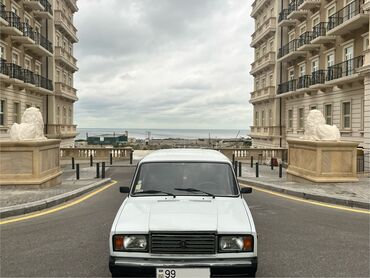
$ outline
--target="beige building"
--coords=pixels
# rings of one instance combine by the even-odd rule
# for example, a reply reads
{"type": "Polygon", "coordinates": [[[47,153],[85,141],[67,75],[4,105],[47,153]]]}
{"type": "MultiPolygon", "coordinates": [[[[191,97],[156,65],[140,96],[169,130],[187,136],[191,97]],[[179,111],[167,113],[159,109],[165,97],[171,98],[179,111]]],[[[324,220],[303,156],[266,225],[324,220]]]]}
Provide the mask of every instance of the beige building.
{"type": "MultiPolygon", "coordinates": [[[[256,0],[253,4],[252,16],[256,19],[256,33],[260,33],[262,38],[260,43],[254,43],[252,37],[252,45],[255,49],[255,61],[252,65],[252,73],[255,78],[255,88],[251,95],[251,102],[254,106],[254,122],[251,133],[255,146],[262,146],[271,145],[285,147],[287,139],[299,138],[304,132],[305,119],[310,109],[319,109],[323,113],[327,123],[336,125],[340,130],[343,140],[358,142],[362,150],[358,153],[360,161],[364,155],[364,164],[365,170],[369,171],[370,131],[370,87],[369,18],[370,0],[290,0],[276,1],[256,0]],[[273,118],[266,121],[266,112],[271,108],[273,112],[273,118]],[[274,40],[277,51],[273,52],[273,47],[269,48],[269,43],[274,40]],[[281,142],[275,139],[281,134],[281,142]],[[273,75],[267,79],[268,74],[273,75]],[[260,70],[256,64],[260,64],[260,70]],[[271,122],[274,127],[272,131],[271,122]]],[[[359,167],[363,167],[362,160],[359,167]]]]}
{"type": "Polygon", "coordinates": [[[19,123],[25,109],[32,106],[39,108],[43,116],[45,124],[45,133],[48,138],[55,138],[62,139],[62,146],[72,146],[76,133],[76,127],[73,120],[73,104],[77,99],[76,90],[73,85],[73,73],[77,71],[76,60],[73,55],[73,44],[77,42],[76,29],[73,24],[73,14],[78,11],[76,0],[0,0],[0,53],[1,57],[0,72],[0,137],[8,137],[10,128],[13,123],[19,123]]]}

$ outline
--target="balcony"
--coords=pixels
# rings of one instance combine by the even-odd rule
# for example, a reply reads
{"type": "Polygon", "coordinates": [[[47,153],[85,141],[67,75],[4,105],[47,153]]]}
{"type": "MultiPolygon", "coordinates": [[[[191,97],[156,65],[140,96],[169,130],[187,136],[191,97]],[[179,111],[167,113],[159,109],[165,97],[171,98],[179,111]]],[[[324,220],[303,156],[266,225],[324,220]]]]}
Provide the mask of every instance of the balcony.
{"type": "Polygon", "coordinates": [[[284,62],[282,61],[288,62],[297,59],[297,58],[306,56],[307,53],[304,51],[299,51],[298,49],[299,43],[299,39],[294,39],[287,44],[280,48],[278,54],[278,61],[280,62],[284,62]]]}
{"type": "Polygon", "coordinates": [[[57,28],[68,37],[70,41],[74,43],[78,42],[78,39],[76,34],[77,30],[72,23],[69,18],[66,17],[64,13],[60,10],[55,10],[55,17],[54,19],[56,28],[57,28]]]}
{"type": "Polygon", "coordinates": [[[297,88],[297,81],[298,80],[294,79],[280,84],[278,86],[277,94],[279,95],[288,93],[295,92],[297,88]]]}
{"type": "Polygon", "coordinates": [[[67,52],[67,50],[59,46],[56,46],[55,49],[55,56],[54,56],[56,60],[64,64],[69,70],[74,72],[78,70],[78,69],[77,65],[76,67],[77,59],[73,57],[73,55],[67,52]]]}
{"type": "Polygon", "coordinates": [[[327,35],[328,23],[326,22],[320,22],[320,23],[314,26],[313,29],[312,33],[312,38],[311,43],[316,44],[325,44],[333,42],[334,43],[336,39],[336,37],[327,35]]]}
{"type": "Polygon", "coordinates": [[[67,5],[69,5],[70,9],[71,7],[72,12],[77,12],[78,10],[77,4],[76,2],[78,1],[74,0],[66,0],[67,5]]]}
{"type": "Polygon", "coordinates": [[[76,129],[77,125],[67,124],[48,124],[47,127],[47,135],[46,133],[47,138],[52,139],[59,139],[72,138],[76,136],[77,135],[77,131],[76,129]]]}
{"type": "Polygon", "coordinates": [[[29,49],[35,53],[41,56],[47,56],[51,57],[53,52],[53,46],[51,42],[45,37],[39,33],[38,32],[34,32],[34,43],[32,44],[24,44],[25,48],[29,49]]]}
{"type": "Polygon", "coordinates": [[[45,19],[52,19],[53,17],[53,10],[51,4],[46,0],[39,0],[43,7],[43,9],[38,10],[33,12],[33,13],[36,18],[45,19]]]}
{"type": "Polygon", "coordinates": [[[74,88],[62,82],[55,82],[55,92],[56,94],[74,101],[77,101],[78,99],[77,94],[77,90],[74,88]]]}
{"type": "Polygon", "coordinates": [[[279,14],[278,22],[278,26],[281,27],[287,26],[291,26],[296,24],[296,21],[292,19],[289,19],[288,16],[289,15],[291,11],[288,9],[283,9],[279,14]]]}
{"type": "Polygon", "coordinates": [[[18,24],[19,29],[22,33],[22,35],[11,36],[11,39],[16,42],[23,44],[30,44],[34,43],[34,33],[32,27],[28,24],[23,22],[19,22],[19,26],[18,24]]]}
{"type": "Polygon", "coordinates": [[[253,63],[252,64],[252,69],[250,73],[252,75],[258,74],[259,73],[267,68],[268,68],[275,65],[275,52],[269,52],[262,56],[253,63]]]}
{"type": "Polygon", "coordinates": [[[327,71],[325,70],[319,70],[312,72],[310,89],[324,89],[332,86],[325,84],[326,83],[326,79],[327,71]]]}
{"type": "Polygon", "coordinates": [[[298,7],[298,9],[303,10],[315,10],[319,8],[320,8],[321,2],[321,0],[303,0],[298,7]]]}
{"type": "Polygon", "coordinates": [[[344,35],[349,34],[353,31],[363,27],[364,25],[368,30],[369,20],[369,15],[364,13],[362,7],[364,4],[364,0],[355,0],[333,15],[329,17],[328,28],[327,35],[331,36],[344,35]]]}
{"type": "Polygon", "coordinates": [[[300,51],[311,51],[320,48],[320,45],[318,44],[312,44],[313,32],[308,31],[299,36],[297,50],[300,51]]]}
{"type": "Polygon", "coordinates": [[[326,80],[326,84],[329,85],[336,85],[334,86],[342,85],[349,82],[354,82],[354,81],[363,79],[363,75],[362,77],[357,71],[359,69],[363,66],[364,58],[363,54],[360,56],[356,57],[335,65],[328,67],[328,70],[326,80]]]}
{"type": "Polygon", "coordinates": [[[273,86],[267,86],[267,87],[257,90],[251,93],[250,103],[254,103],[262,101],[268,100],[275,97],[275,87],[273,86]]]}
{"type": "Polygon", "coordinates": [[[44,9],[44,7],[40,2],[39,0],[23,0],[22,2],[24,7],[27,11],[31,11],[40,10],[44,9]]]}
{"type": "Polygon", "coordinates": [[[296,85],[297,92],[307,92],[312,90],[314,89],[310,89],[311,83],[312,85],[312,80],[311,75],[303,75],[298,78],[296,85]]]}
{"type": "Polygon", "coordinates": [[[303,0],[297,0],[292,2],[291,2],[288,7],[288,8],[290,11],[291,12],[287,15],[287,19],[293,19],[300,20],[303,18],[307,17],[308,13],[308,10],[300,9],[299,10],[300,5],[305,1],[303,0]]]}
{"type": "Polygon", "coordinates": [[[265,41],[268,37],[269,38],[275,33],[276,29],[276,19],[275,17],[271,17],[267,20],[258,28],[256,30],[252,35],[252,38],[251,47],[254,47],[265,41]]]}
{"type": "Polygon", "coordinates": [[[53,90],[53,86],[52,81],[44,77],[34,73],[28,69],[24,69],[20,66],[12,63],[7,63],[5,59],[0,59],[0,79],[5,83],[15,85],[24,88],[26,88],[43,93],[51,94],[53,90]]]}
{"type": "Polygon", "coordinates": [[[21,23],[20,19],[15,13],[6,11],[2,11],[1,14],[1,18],[5,20],[8,23],[0,26],[0,33],[3,34],[14,36],[22,36],[23,34],[21,30],[21,23]]]}
{"type": "Polygon", "coordinates": [[[7,26],[8,24],[7,20],[6,19],[6,14],[5,10],[6,6],[4,4],[0,3],[0,26],[7,26]]]}

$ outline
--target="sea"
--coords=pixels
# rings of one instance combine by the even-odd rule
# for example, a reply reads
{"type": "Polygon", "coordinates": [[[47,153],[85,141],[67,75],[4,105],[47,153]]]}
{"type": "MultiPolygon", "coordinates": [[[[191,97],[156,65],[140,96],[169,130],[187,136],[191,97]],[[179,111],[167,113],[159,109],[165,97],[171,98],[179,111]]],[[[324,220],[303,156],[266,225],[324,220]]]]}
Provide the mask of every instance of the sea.
{"type": "Polygon", "coordinates": [[[220,139],[248,138],[249,130],[227,129],[141,129],[129,128],[125,129],[109,128],[77,128],[78,135],[75,139],[85,139],[89,136],[110,135],[120,135],[124,134],[127,130],[129,138],[144,139],[150,138],[153,139],[165,139],[169,138],[176,139],[199,139],[203,138],[220,139]]]}

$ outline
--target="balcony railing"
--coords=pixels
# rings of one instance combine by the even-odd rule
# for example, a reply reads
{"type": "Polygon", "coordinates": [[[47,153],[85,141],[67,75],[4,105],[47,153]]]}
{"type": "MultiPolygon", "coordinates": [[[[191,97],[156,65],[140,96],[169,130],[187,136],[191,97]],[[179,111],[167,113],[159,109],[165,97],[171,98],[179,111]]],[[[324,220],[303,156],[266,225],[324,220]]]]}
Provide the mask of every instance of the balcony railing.
{"type": "Polygon", "coordinates": [[[313,39],[313,32],[308,31],[304,33],[299,36],[298,40],[298,44],[297,48],[298,48],[304,45],[309,44],[310,44],[312,39],[313,39]]]}
{"type": "Polygon", "coordinates": [[[289,42],[289,43],[285,45],[281,48],[279,50],[278,54],[278,58],[284,57],[286,55],[292,52],[297,50],[299,44],[299,40],[297,39],[295,39],[289,42]]]}
{"type": "Polygon", "coordinates": [[[313,29],[312,39],[314,39],[321,36],[326,36],[327,29],[328,27],[328,22],[320,22],[320,23],[314,26],[313,29]]]}
{"type": "Polygon", "coordinates": [[[327,81],[329,81],[333,80],[352,75],[355,73],[355,70],[363,66],[364,58],[364,56],[362,55],[335,65],[328,67],[327,81]]]}
{"type": "Polygon", "coordinates": [[[319,70],[312,72],[311,81],[311,85],[322,84],[324,84],[326,79],[326,70],[319,70]]]}
{"type": "Polygon", "coordinates": [[[27,83],[35,85],[36,87],[40,87],[51,91],[53,90],[53,85],[52,80],[48,79],[44,77],[34,73],[28,69],[24,69],[20,66],[13,63],[7,63],[6,60],[2,59],[0,61],[0,73],[6,75],[7,75],[11,78],[13,78],[18,79],[27,83]]]}
{"type": "Polygon", "coordinates": [[[296,91],[297,85],[297,81],[298,80],[294,79],[283,83],[279,84],[277,94],[282,94],[287,92],[296,91]]]}
{"type": "Polygon", "coordinates": [[[52,15],[53,15],[53,10],[51,4],[46,0],[39,0],[39,1],[44,8],[46,12],[47,12],[52,15]]]}
{"type": "Polygon", "coordinates": [[[45,37],[39,33],[35,31],[34,36],[35,43],[40,45],[51,53],[53,53],[53,46],[51,42],[45,37]]]}
{"type": "Polygon", "coordinates": [[[33,35],[35,35],[33,29],[29,24],[24,22],[20,22],[19,27],[21,28],[19,28],[22,32],[24,36],[31,38],[33,40],[35,40],[35,36],[33,35]]]}
{"type": "Polygon", "coordinates": [[[15,14],[14,12],[4,11],[2,13],[2,17],[8,22],[10,27],[14,27],[20,30],[21,30],[20,26],[21,20],[20,22],[20,17],[15,14]]]}
{"type": "Polygon", "coordinates": [[[297,89],[309,88],[309,87],[311,84],[311,76],[309,75],[303,75],[298,78],[297,85],[297,89]]]}
{"type": "Polygon", "coordinates": [[[283,9],[279,14],[278,22],[280,23],[282,21],[287,19],[287,17],[290,13],[289,9],[283,9]]]}
{"type": "Polygon", "coordinates": [[[361,9],[364,2],[364,0],[355,0],[343,8],[333,15],[329,17],[328,28],[328,30],[334,29],[336,27],[340,25],[357,15],[361,13],[361,9]]]}

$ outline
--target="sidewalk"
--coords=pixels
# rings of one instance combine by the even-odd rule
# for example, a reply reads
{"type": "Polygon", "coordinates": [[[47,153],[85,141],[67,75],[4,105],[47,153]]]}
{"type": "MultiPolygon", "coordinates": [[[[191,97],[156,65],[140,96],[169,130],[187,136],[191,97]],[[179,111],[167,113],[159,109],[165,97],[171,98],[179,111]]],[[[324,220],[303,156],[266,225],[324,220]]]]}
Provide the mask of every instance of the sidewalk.
{"type": "MultiPolygon", "coordinates": [[[[57,205],[61,203],[77,197],[111,181],[111,178],[100,179],[102,178],[96,179],[96,166],[90,167],[87,165],[80,167],[80,180],[76,180],[75,170],[72,170],[70,166],[65,166],[62,175],[62,183],[56,186],[45,188],[27,188],[23,186],[19,188],[13,187],[0,187],[0,217],[2,218],[31,212],[57,205]]],[[[109,168],[106,168],[106,173],[108,172],[109,168]]]]}
{"type": "Polygon", "coordinates": [[[355,207],[370,209],[370,177],[361,177],[359,182],[355,183],[328,183],[324,184],[316,183],[312,183],[290,182],[286,180],[286,169],[283,167],[283,177],[279,179],[279,171],[278,166],[271,170],[270,166],[262,165],[259,166],[259,177],[256,179],[255,165],[252,169],[249,164],[243,162],[242,172],[242,176],[239,181],[247,184],[295,196],[318,201],[355,207]]]}

